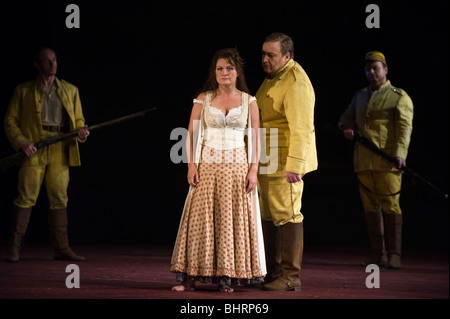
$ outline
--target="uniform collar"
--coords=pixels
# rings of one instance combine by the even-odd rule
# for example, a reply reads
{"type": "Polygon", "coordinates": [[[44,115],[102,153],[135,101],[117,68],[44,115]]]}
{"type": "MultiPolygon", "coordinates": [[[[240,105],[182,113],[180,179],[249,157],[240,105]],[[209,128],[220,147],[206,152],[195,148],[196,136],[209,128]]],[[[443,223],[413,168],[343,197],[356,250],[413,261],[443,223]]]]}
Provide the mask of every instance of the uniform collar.
{"type": "Polygon", "coordinates": [[[268,75],[268,78],[271,79],[276,78],[281,76],[288,70],[293,67],[295,63],[293,59],[290,59],[281,69],[270,75],[268,75]]]}
{"type": "Polygon", "coordinates": [[[379,87],[379,89],[374,91],[371,86],[372,85],[369,85],[369,89],[370,93],[381,92],[382,92],[391,87],[390,80],[387,80],[386,82],[379,87]]]}

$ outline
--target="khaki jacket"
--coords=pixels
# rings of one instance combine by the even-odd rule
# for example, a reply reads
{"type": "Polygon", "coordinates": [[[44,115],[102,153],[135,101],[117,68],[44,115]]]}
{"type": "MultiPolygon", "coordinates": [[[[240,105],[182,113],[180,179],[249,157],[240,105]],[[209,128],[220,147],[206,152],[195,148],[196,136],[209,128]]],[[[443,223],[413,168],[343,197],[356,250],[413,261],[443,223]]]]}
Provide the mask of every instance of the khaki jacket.
{"type": "MultiPolygon", "coordinates": [[[[6,135],[15,151],[19,151],[22,144],[26,141],[37,143],[43,139],[43,133],[41,114],[43,96],[42,85],[39,78],[38,79],[19,84],[15,89],[6,112],[4,122],[4,127],[6,135]]],[[[71,131],[84,126],[85,120],[82,111],[78,88],[67,82],[56,78],[57,93],[68,116],[71,131]]],[[[68,153],[69,166],[77,166],[81,165],[80,157],[77,137],[69,140],[69,155],[68,153]]],[[[43,155],[43,149],[39,149],[37,153],[30,157],[28,161],[28,165],[46,165],[43,155]]]]}
{"type": "MultiPolygon", "coordinates": [[[[370,87],[364,88],[355,93],[348,108],[341,116],[338,122],[339,129],[351,128],[359,132],[366,138],[392,157],[400,157],[406,160],[412,131],[413,109],[413,104],[411,99],[404,90],[392,86],[389,80],[376,91],[372,91],[370,87]]],[[[359,143],[356,143],[354,153],[354,167],[356,172],[371,170],[378,171],[392,171],[396,170],[391,163],[359,143]]]]}
{"type": "Polygon", "coordinates": [[[261,117],[261,128],[266,129],[265,152],[272,159],[273,155],[278,156],[278,165],[277,172],[283,174],[287,171],[302,175],[317,169],[318,165],[315,135],[314,118],[315,96],[313,87],[305,71],[298,63],[291,59],[285,66],[273,75],[266,77],[256,94],[261,117]],[[270,141],[273,127],[278,129],[277,145],[271,145],[270,141]],[[278,151],[278,155],[273,153],[278,151]]]}

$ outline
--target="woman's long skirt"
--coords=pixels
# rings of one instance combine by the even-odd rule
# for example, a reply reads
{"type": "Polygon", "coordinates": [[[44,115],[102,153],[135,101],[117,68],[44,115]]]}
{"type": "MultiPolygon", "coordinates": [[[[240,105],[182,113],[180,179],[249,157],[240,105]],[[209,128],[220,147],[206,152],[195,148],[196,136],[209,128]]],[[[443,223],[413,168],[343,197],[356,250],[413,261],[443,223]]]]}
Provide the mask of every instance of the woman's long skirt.
{"type": "Polygon", "coordinates": [[[216,282],[220,279],[225,278],[233,279],[233,284],[261,282],[263,277],[258,255],[257,222],[252,205],[251,194],[247,194],[245,184],[248,171],[246,148],[220,151],[205,146],[202,151],[202,160],[199,166],[199,184],[195,187],[191,187],[186,200],[171,261],[171,272],[177,272],[177,281],[184,281],[188,277],[192,277],[203,282],[216,282]]]}

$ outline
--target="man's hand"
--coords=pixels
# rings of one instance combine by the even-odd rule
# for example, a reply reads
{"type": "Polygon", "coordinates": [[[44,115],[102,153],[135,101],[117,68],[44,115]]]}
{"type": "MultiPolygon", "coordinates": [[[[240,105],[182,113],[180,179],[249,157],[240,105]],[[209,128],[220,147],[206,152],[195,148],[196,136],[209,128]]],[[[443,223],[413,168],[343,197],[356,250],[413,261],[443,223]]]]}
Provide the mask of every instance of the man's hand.
{"type": "Polygon", "coordinates": [[[286,178],[289,184],[290,183],[295,183],[301,181],[301,178],[299,174],[288,172],[286,172],[286,178]]]}
{"type": "Polygon", "coordinates": [[[29,157],[35,153],[37,152],[37,148],[34,145],[34,144],[28,141],[25,141],[21,146],[21,150],[29,157]]]}
{"type": "Polygon", "coordinates": [[[354,139],[354,137],[355,133],[353,129],[349,128],[348,129],[344,129],[343,132],[345,138],[351,141],[355,140],[354,139]]]}
{"type": "Polygon", "coordinates": [[[401,170],[402,168],[402,167],[406,166],[406,163],[404,159],[400,157],[396,156],[398,157],[395,157],[395,161],[394,165],[397,169],[401,170]]]}
{"type": "Polygon", "coordinates": [[[78,136],[81,140],[85,140],[89,135],[90,133],[88,129],[87,130],[87,125],[83,126],[85,127],[80,127],[78,130],[78,136]]]}

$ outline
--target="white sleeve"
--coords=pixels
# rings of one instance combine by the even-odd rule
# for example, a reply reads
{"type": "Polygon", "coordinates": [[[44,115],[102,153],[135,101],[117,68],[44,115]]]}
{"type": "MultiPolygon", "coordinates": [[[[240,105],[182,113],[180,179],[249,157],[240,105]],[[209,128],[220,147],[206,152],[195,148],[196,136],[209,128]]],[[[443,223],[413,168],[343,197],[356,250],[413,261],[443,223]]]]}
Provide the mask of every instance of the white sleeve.
{"type": "Polygon", "coordinates": [[[250,98],[248,103],[251,104],[252,102],[257,100],[256,97],[255,98],[254,96],[250,98]]]}
{"type": "Polygon", "coordinates": [[[204,102],[202,100],[194,99],[193,98],[193,103],[198,103],[203,105],[204,102]]]}

